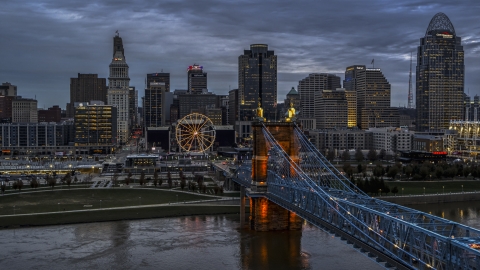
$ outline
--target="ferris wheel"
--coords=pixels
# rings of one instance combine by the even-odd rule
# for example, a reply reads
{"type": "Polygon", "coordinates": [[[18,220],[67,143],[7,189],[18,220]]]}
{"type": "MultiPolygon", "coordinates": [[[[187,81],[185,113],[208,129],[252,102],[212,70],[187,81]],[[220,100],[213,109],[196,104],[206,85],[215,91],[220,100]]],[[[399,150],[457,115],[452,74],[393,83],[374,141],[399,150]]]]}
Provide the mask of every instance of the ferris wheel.
{"type": "Polygon", "coordinates": [[[176,139],[179,146],[183,151],[190,152],[204,152],[208,150],[213,144],[215,139],[215,129],[213,129],[213,122],[206,116],[202,114],[197,113],[193,113],[184,117],[177,122],[176,129],[176,139]]]}

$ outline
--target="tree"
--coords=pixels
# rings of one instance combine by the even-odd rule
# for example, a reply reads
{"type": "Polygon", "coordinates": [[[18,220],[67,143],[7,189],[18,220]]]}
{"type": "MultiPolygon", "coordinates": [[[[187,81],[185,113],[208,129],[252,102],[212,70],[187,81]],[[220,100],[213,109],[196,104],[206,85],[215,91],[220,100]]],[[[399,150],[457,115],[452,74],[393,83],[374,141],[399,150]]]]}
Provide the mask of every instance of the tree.
{"type": "Polygon", "coordinates": [[[383,166],[381,164],[377,164],[373,170],[373,174],[375,177],[379,177],[383,176],[385,172],[383,166]]]}
{"type": "Polygon", "coordinates": [[[326,157],[328,159],[326,160],[333,161],[335,157],[334,152],[332,149],[329,149],[326,157]]]}
{"type": "Polygon", "coordinates": [[[357,166],[357,173],[362,173],[364,169],[361,163],[360,162],[357,166]]]}
{"type": "Polygon", "coordinates": [[[6,185],[5,182],[2,182],[1,186],[0,186],[2,194],[4,194],[6,189],[6,185]]]}
{"type": "Polygon", "coordinates": [[[78,180],[76,176],[74,178],[74,183],[78,183],[78,180]]]}
{"type": "Polygon", "coordinates": [[[54,188],[54,187],[56,184],[56,179],[53,177],[47,176],[48,181],[48,185],[52,187],[52,192],[54,188]]]}
{"type": "Polygon", "coordinates": [[[381,149],[378,157],[382,160],[386,158],[386,150],[385,149],[381,149]]]}
{"type": "Polygon", "coordinates": [[[115,172],[112,178],[112,183],[114,188],[116,184],[119,177],[118,173],[116,172],[115,172]]]}
{"type": "Polygon", "coordinates": [[[367,155],[367,158],[372,162],[376,161],[378,157],[377,156],[376,150],[372,149],[370,149],[367,155]]]}
{"type": "Polygon", "coordinates": [[[157,187],[158,179],[159,177],[158,172],[156,169],[153,176],[154,180],[153,183],[154,181],[154,186],[157,187]]]}
{"type": "Polygon", "coordinates": [[[341,157],[342,161],[345,162],[349,160],[350,160],[350,155],[348,149],[345,149],[342,154],[341,157]]]}
{"type": "Polygon", "coordinates": [[[36,178],[37,177],[33,177],[31,181],[30,182],[30,187],[33,188],[37,188],[38,186],[38,182],[36,178]]]}
{"type": "Polygon", "coordinates": [[[396,195],[397,194],[399,190],[398,190],[397,186],[394,186],[392,190],[391,191],[394,195],[395,197],[396,195]]]}
{"type": "Polygon", "coordinates": [[[351,163],[344,163],[342,167],[342,168],[346,175],[350,178],[352,176],[353,172],[353,170],[350,164],[351,163]]]}
{"type": "Polygon", "coordinates": [[[181,177],[180,186],[183,191],[186,185],[186,181],[185,176],[183,176],[181,177]]]}
{"type": "Polygon", "coordinates": [[[12,185],[12,186],[14,189],[15,191],[18,187],[18,182],[16,181],[14,181],[12,185]]]}
{"type": "Polygon", "coordinates": [[[161,187],[163,183],[163,179],[160,177],[159,177],[158,181],[159,183],[160,188],[161,187]]]}
{"type": "MultiPolygon", "coordinates": [[[[167,173],[167,182],[170,189],[172,188],[172,179],[170,171],[167,173]]],[[[182,189],[183,191],[183,188],[182,189]]]]}
{"type": "Polygon", "coordinates": [[[197,185],[195,182],[191,181],[190,184],[192,192],[195,192],[197,185]]]}
{"type": "Polygon", "coordinates": [[[398,168],[395,166],[391,166],[387,173],[388,178],[389,177],[392,178],[393,181],[398,173],[398,168]]]}
{"type": "Polygon", "coordinates": [[[361,149],[359,147],[357,150],[356,148],[355,156],[355,160],[358,162],[360,162],[364,160],[364,156],[361,149]]]}
{"type": "Polygon", "coordinates": [[[141,173],[139,182],[141,186],[142,185],[145,184],[145,174],[143,170],[142,173],[141,173]]]}
{"type": "Polygon", "coordinates": [[[68,178],[67,176],[66,182],[69,189],[70,189],[70,187],[72,180],[70,176],[70,173],[68,178]]]}

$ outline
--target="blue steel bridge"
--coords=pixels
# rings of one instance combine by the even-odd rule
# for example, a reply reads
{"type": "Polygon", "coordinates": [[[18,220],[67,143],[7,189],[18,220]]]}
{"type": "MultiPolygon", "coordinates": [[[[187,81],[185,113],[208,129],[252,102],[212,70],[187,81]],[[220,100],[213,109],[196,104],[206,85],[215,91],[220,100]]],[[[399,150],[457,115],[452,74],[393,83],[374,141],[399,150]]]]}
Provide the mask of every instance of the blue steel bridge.
{"type": "MultiPolygon", "coordinates": [[[[330,163],[311,143],[294,123],[271,123],[255,122],[254,127],[254,155],[252,163],[243,163],[234,174],[233,180],[242,186],[251,202],[258,198],[262,198],[289,211],[318,227],[333,233],[357,248],[389,266],[399,269],[480,269],[480,230],[406,207],[373,198],[358,189],[330,163]],[[262,171],[266,171],[266,179],[258,179],[262,171]],[[266,157],[261,151],[265,148],[266,157]]],[[[251,220],[256,210],[251,208],[251,220]]]]}

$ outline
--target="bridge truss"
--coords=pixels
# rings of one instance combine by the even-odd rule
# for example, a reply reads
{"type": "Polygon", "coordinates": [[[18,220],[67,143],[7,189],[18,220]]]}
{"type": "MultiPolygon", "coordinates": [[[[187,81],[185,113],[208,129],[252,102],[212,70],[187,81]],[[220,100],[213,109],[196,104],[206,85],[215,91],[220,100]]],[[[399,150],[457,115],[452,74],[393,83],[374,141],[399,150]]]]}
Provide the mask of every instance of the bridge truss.
{"type": "MultiPolygon", "coordinates": [[[[418,269],[480,269],[480,230],[399,205],[372,198],[357,188],[331,164],[311,143],[299,128],[295,126],[295,147],[299,148],[298,157],[291,157],[285,152],[266,127],[262,127],[269,151],[267,184],[269,189],[265,195],[268,199],[293,212],[315,225],[326,223],[345,234],[365,244],[399,263],[405,268],[418,269]]],[[[251,183],[251,165],[245,164],[237,171],[235,180],[242,185],[249,187],[251,183]]]]}

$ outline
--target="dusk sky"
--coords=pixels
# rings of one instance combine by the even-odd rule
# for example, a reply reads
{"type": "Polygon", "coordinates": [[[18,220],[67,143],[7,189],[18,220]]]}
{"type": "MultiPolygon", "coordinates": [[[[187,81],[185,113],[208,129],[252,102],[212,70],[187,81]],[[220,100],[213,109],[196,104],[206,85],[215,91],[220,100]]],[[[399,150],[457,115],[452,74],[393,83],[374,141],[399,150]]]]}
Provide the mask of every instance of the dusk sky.
{"type": "Polygon", "coordinates": [[[462,37],[465,54],[465,92],[473,96],[480,93],[480,0],[458,1],[394,1],[390,0],[366,1],[227,1],[214,0],[194,1],[101,0],[67,1],[63,0],[43,1],[3,1],[0,10],[0,82],[9,82],[18,86],[18,95],[38,99],[41,108],[59,104],[63,109],[69,100],[69,81],[79,73],[96,73],[107,79],[112,56],[113,38],[117,29],[123,39],[126,60],[130,68],[131,84],[139,89],[139,98],[144,95],[146,73],[167,72],[171,73],[171,89],[187,89],[187,67],[195,63],[202,65],[208,74],[208,89],[217,94],[227,94],[229,89],[237,88],[238,56],[253,43],[266,43],[278,56],[278,99],[282,102],[291,87],[297,88],[298,82],[311,73],[334,73],[342,77],[347,66],[357,64],[369,65],[375,58],[375,68],[380,68],[392,86],[392,106],[406,106],[407,99],[410,52],[414,52],[413,75],[415,80],[416,50],[432,17],[439,12],[445,13],[451,20],[458,36],[462,37]]]}

